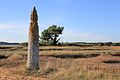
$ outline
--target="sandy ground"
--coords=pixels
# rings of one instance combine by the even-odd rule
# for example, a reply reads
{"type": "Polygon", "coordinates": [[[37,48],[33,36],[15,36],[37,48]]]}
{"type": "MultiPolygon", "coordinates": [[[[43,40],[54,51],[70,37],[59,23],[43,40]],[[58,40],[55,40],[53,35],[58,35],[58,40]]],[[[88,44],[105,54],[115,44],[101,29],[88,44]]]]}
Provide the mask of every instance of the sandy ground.
{"type": "Polygon", "coordinates": [[[37,78],[30,76],[25,77],[17,74],[13,74],[12,71],[15,69],[12,69],[12,68],[8,70],[7,68],[1,68],[0,66],[0,80],[47,80],[44,78],[37,78]]]}

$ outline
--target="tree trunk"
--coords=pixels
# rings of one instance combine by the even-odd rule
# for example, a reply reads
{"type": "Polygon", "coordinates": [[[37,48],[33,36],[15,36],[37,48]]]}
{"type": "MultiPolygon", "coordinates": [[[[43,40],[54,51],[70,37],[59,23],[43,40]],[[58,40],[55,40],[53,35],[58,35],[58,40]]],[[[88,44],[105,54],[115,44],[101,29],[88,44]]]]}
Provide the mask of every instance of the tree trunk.
{"type": "Polygon", "coordinates": [[[37,12],[35,8],[34,6],[34,8],[31,15],[31,21],[29,30],[29,34],[28,49],[28,54],[27,65],[27,69],[34,70],[38,70],[39,68],[39,31],[38,24],[37,20],[38,20],[37,12]]]}
{"type": "Polygon", "coordinates": [[[57,34],[54,34],[53,45],[56,46],[57,44],[57,34]]]}

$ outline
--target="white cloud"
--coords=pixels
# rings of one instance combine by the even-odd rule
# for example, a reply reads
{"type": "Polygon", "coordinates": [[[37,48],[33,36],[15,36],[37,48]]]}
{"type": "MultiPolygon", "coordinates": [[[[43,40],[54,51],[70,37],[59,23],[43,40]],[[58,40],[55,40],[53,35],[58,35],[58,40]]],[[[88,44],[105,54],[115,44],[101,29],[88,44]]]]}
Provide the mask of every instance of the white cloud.
{"type": "Polygon", "coordinates": [[[10,29],[14,28],[14,26],[10,24],[0,23],[0,30],[10,29]]]}
{"type": "Polygon", "coordinates": [[[0,32],[2,30],[3,31],[14,32],[22,34],[27,31],[28,27],[30,26],[25,24],[19,23],[15,22],[17,23],[0,23],[0,32]]]}
{"type": "Polygon", "coordinates": [[[16,42],[19,41],[17,42],[27,41],[28,31],[28,27],[30,26],[25,24],[19,23],[15,22],[17,23],[0,23],[0,41],[5,41],[12,42],[16,42]]]}
{"type": "Polygon", "coordinates": [[[104,35],[92,33],[93,32],[77,32],[77,30],[69,29],[70,30],[65,30],[63,34],[62,35],[62,40],[60,41],[79,41],[77,42],[81,41],[94,42],[92,41],[97,42],[102,42],[112,40],[111,38],[110,40],[110,37],[104,35]]]}
{"type": "MultiPolygon", "coordinates": [[[[0,23],[0,41],[6,41],[17,42],[17,41],[21,42],[23,41],[27,41],[28,36],[28,32],[29,24],[28,25],[24,24],[19,24],[21,23],[17,24],[12,23],[6,24],[8,23],[4,24],[6,23],[0,23]]],[[[63,33],[60,37],[62,38],[61,41],[78,41],[97,42],[109,41],[111,40],[115,41],[113,37],[114,36],[106,35],[98,34],[91,32],[84,32],[77,30],[73,28],[68,28],[67,26],[67,30],[66,28],[63,33]]],[[[47,28],[47,26],[45,27],[42,26],[40,25],[40,31],[42,31],[46,28],[47,28]],[[42,27],[42,30],[41,28],[42,27]]],[[[47,23],[51,25],[53,24],[50,24],[54,22],[54,21],[52,22],[47,23]]],[[[58,21],[57,21],[58,23],[60,22],[58,21]]]]}

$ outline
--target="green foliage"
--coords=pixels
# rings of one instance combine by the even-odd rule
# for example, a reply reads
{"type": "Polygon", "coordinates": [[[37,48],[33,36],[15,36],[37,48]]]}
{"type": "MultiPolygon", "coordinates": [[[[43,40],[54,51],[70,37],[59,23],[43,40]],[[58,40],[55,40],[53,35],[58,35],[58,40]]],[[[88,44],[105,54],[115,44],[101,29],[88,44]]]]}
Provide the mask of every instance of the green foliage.
{"type": "Polygon", "coordinates": [[[61,38],[58,38],[61,33],[62,35],[62,33],[64,29],[65,28],[60,26],[54,25],[50,26],[49,27],[49,28],[44,30],[42,33],[40,39],[41,37],[41,42],[45,44],[52,45],[57,45],[57,44],[61,38]]]}

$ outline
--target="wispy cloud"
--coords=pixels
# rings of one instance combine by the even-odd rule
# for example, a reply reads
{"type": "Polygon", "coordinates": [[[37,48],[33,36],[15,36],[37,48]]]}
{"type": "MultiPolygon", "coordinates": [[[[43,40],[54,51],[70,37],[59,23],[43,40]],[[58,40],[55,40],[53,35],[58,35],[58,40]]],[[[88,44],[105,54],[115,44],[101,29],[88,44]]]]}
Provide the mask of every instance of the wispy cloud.
{"type": "Polygon", "coordinates": [[[11,29],[15,28],[14,27],[13,25],[6,23],[8,24],[2,23],[0,23],[0,30],[11,29]]]}
{"type": "Polygon", "coordinates": [[[29,25],[16,22],[17,23],[0,23],[0,41],[5,41],[14,42],[18,42],[16,41],[20,42],[23,41],[27,41],[28,29],[29,25]]]}
{"type": "Polygon", "coordinates": [[[7,31],[12,32],[10,31],[19,33],[21,32],[23,33],[23,31],[26,31],[28,29],[29,25],[16,22],[17,23],[0,23],[0,31],[7,31]]]}
{"type": "MultiPolygon", "coordinates": [[[[22,24],[18,23],[14,24],[15,23],[8,23],[10,24],[6,23],[7,24],[3,23],[0,23],[0,41],[4,41],[15,42],[20,42],[27,41],[28,36],[28,32],[29,24],[22,24]]],[[[111,37],[107,35],[98,34],[97,32],[97,34],[92,32],[85,32],[77,30],[73,28],[67,28],[69,27],[65,28],[64,32],[63,33],[60,37],[62,38],[61,41],[79,41],[77,42],[81,41],[94,42],[92,41],[99,42],[107,41],[112,40],[110,41],[114,40],[115,42],[114,37],[113,39],[111,35],[111,37]]],[[[55,22],[56,22],[58,26],[62,20],[59,21],[59,20],[54,19],[54,21],[46,23],[47,24],[42,24],[42,27],[40,24],[40,31],[42,31],[47,28],[47,26],[51,25],[55,22]]]]}
{"type": "Polygon", "coordinates": [[[79,41],[77,42],[82,41],[83,41],[87,42],[85,41],[90,42],[94,42],[92,41],[99,42],[112,40],[110,37],[103,35],[90,32],[77,32],[77,30],[71,29],[67,29],[69,30],[65,30],[63,35],[62,36],[62,41],[79,41]]]}

